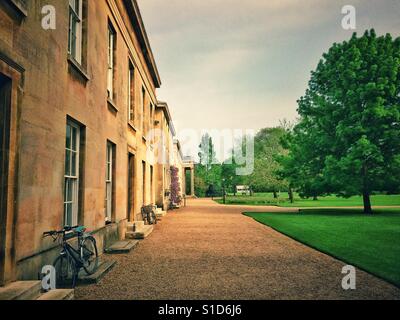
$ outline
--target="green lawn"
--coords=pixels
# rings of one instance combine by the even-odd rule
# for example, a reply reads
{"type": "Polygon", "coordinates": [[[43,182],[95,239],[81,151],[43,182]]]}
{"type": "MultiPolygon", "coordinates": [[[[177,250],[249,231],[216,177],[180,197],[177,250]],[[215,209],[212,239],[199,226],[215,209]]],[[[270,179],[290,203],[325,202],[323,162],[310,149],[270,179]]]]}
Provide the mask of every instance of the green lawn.
{"type": "Polygon", "coordinates": [[[339,259],[349,264],[359,267],[388,281],[400,287],[400,210],[394,209],[377,210],[374,215],[364,215],[361,210],[351,209],[305,209],[297,213],[244,213],[248,216],[294,239],[339,259]]]}
{"type": "MultiPolygon", "coordinates": [[[[273,205],[283,207],[332,207],[355,206],[363,206],[363,201],[361,196],[354,196],[347,199],[339,197],[333,196],[319,197],[317,201],[311,199],[301,199],[296,193],[295,197],[295,201],[292,205],[289,201],[287,193],[281,193],[279,199],[274,199],[272,193],[258,193],[251,196],[239,196],[227,195],[226,204],[251,205],[273,205]]],[[[400,195],[371,195],[371,201],[373,206],[400,206],[400,195]]],[[[215,199],[219,203],[223,203],[221,198],[215,199]]]]}

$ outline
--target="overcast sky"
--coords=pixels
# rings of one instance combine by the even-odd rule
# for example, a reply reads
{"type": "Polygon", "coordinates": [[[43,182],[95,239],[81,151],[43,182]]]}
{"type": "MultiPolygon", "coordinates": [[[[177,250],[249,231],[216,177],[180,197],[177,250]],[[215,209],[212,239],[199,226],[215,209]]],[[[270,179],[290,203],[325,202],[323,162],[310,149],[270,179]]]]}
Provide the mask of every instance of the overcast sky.
{"type": "Polygon", "coordinates": [[[264,0],[138,0],[146,28],[161,77],[162,87],[158,92],[158,99],[168,101],[176,129],[193,128],[197,130],[206,129],[257,129],[278,125],[281,119],[295,120],[296,116],[296,100],[304,94],[310,75],[310,71],[314,69],[323,53],[327,51],[332,43],[350,38],[353,31],[342,29],[341,22],[343,16],[341,12],[343,5],[354,5],[357,15],[357,32],[361,34],[367,29],[374,27],[378,35],[389,32],[396,36],[400,36],[400,0],[392,0],[264,0]]]}

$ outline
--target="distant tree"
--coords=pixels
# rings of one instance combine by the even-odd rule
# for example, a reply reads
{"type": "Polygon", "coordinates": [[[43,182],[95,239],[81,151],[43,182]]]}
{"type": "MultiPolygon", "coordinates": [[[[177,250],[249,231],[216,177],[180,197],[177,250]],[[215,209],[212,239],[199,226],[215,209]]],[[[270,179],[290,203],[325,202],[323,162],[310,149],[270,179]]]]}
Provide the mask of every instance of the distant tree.
{"type": "Polygon", "coordinates": [[[206,133],[201,137],[201,142],[199,146],[199,152],[198,154],[200,162],[201,165],[205,166],[206,171],[210,170],[212,165],[213,164],[217,163],[216,154],[213,143],[212,138],[208,133],[206,133]]]}
{"type": "Polygon", "coordinates": [[[400,38],[393,40],[391,35],[377,37],[373,29],[359,38],[355,33],[351,39],[340,44],[335,43],[323,57],[316,70],[312,74],[306,94],[298,101],[300,120],[286,141],[290,150],[289,155],[282,161],[287,178],[306,194],[334,193],[346,197],[359,194],[363,196],[365,214],[371,212],[370,192],[387,190],[400,180],[400,38]]]}
{"type": "Polygon", "coordinates": [[[232,156],[227,159],[222,163],[221,168],[221,178],[224,180],[226,191],[234,193],[235,196],[236,194],[236,186],[239,185],[243,184],[243,176],[239,175],[238,176],[237,170],[239,167],[236,162],[233,153],[233,149],[232,151],[232,156]]]}
{"type": "Polygon", "coordinates": [[[195,185],[196,195],[203,196],[207,195],[210,188],[217,190],[221,188],[221,164],[218,163],[214,146],[211,136],[207,133],[202,136],[198,154],[199,158],[199,162],[196,166],[195,170],[197,179],[195,179],[195,185]]]}
{"type": "Polygon", "coordinates": [[[280,168],[280,164],[277,160],[277,156],[286,153],[280,142],[281,138],[286,134],[285,128],[279,127],[275,128],[265,128],[260,130],[255,137],[254,164],[254,170],[251,175],[244,177],[244,182],[251,187],[253,191],[264,192],[273,192],[275,198],[278,198],[278,192],[288,188],[287,182],[278,175],[277,172],[280,168]]]}
{"type": "Polygon", "coordinates": [[[207,188],[208,187],[203,178],[204,177],[199,176],[197,170],[196,172],[194,185],[195,189],[195,195],[198,197],[205,197],[207,188]]]}

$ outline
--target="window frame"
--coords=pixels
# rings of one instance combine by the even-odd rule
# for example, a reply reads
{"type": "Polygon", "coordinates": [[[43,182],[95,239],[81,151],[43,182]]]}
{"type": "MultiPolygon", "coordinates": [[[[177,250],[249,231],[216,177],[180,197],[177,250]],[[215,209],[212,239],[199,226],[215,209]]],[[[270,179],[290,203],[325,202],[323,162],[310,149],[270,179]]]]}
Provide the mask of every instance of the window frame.
{"type": "Polygon", "coordinates": [[[106,151],[106,161],[105,194],[105,222],[112,222],[113,214],[114,192],[114,169],[115,161],[114,163],[115,153],[115,145],[111,142],[107,140],[106,151]]]}
{"type": "Polygon", "coordinates": [[[132,123],[133,124],[135,120],[135,100],[134,102],[135,96],[135,76],[136,70],[135,72],[135,67],[131,60],[129,58],[128,82],[128,122],[132,123]]]}
{"type": "Polygon", "coordinates": [[[113,100],[114,100],[114,83],[115,65],[116,67],[115,60],[116,37],[117,36],[116,32],[111,22],[109,20],[108,24],[107,35],[107,70],[107,93],[108,99],[113,100]]]}
{"type": "Polygon", "coordinates": [[[69,0],[69,18],[68,41],[68,53],[72,59],[80,65],[82,64],[82,58],[83,36],[83,0],[69,0]]]}
{"type": "Polygon", "coordinates": [[[141,101],[141,107],[142,111],[141,120],[142,118],[141,124],[142,134],[144,137],[145,133],[145,109],[146,91],[145,87],[142,84],[141,101]]]}
{"type": "Polygon", "coordinates": [[[64,225],[69,225],[74,226],[78,224],[79,212],[79,195],[80,173],[80,154],[81,132],[81,127],[76,123],[71,120],[67,120],[66,131],[65,158],[64,156],[64,225]],[[70,145],[68,148],[68,130],[70,130],[70,145]],[[73,161],[75,160],[75,171],[73,173],[73,161]],[[71,205],[71,212],[68,211],[68,206],[71,205]],[[75,140],[75,148],[73,148],[74,145],[73,140],[75,140]],[[66,162],[70,162],[68,168],[66,162]],[[75,129],[76,134],[74,137],[74,130],[75,129]],[[75,159],[73,158],[74,153],[75,155],[75,159]],[[71,189],[66,187],[71,186],[71,189]],[[67,174],[67,167],[69,171],[67,174]]]}

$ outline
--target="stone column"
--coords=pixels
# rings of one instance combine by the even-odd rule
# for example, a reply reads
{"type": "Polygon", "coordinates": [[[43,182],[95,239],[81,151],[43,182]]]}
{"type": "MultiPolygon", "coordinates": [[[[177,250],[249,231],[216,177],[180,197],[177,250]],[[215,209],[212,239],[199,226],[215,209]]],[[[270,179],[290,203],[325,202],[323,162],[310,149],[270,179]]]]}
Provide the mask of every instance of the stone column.
{"type": "Polygon", "coordinates": [[[193,196],[195,196],[194,183],[194,168],[191,168],[191,196],[195,197],[193,196]]]}
{"type": "Polygon", "coordinates": [[[182,188],[181,193],[182,191],[182,195],[186,196],[186,169],[184,166],[183,169],[181,170],[183,170],[181,182],[182,188]]]}

